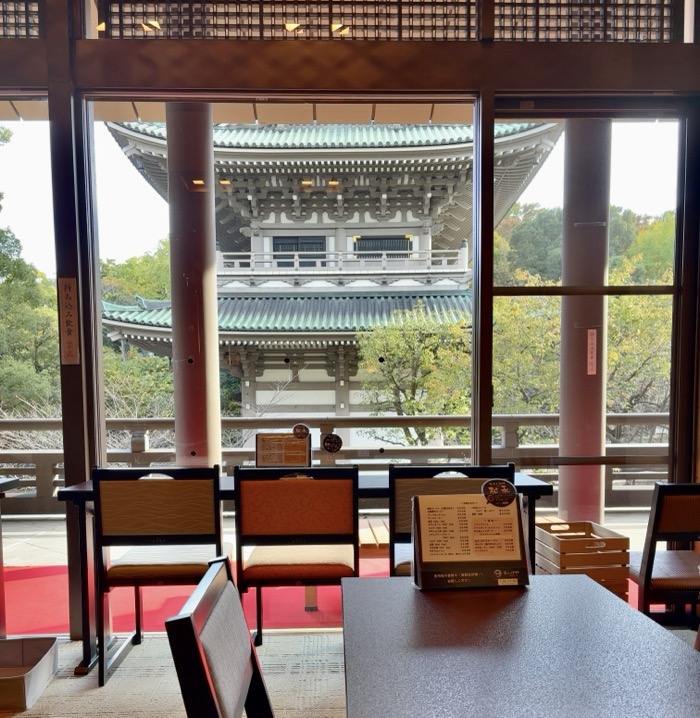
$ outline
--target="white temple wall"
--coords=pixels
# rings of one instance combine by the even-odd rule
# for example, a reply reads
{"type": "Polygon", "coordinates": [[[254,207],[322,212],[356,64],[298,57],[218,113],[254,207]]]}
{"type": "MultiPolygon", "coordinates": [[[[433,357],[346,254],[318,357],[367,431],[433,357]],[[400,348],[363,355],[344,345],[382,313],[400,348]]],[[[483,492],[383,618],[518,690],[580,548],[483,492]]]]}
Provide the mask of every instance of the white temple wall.
{"type": "Polygon", "coordinates": [[[335,390],[323,391],[308,391],[283,388],[280,391],[258,388],[256,395],[256,403],[259,407],[268,405],[278,414],[283,412],[284,407],[289,405],[306,407],[335,406],[335,390]]]}
{"type": "MultiPolygon", "coordinates": [[[[331,383],[335,382],[334,377],[329,376],[326,370],[320,368],[316,369],[303,367],[303,364],[298,367],[298,375],[297,379],[298,383],[331,383]]],[[[292,380],[292,370],[287,367],[276,369],[266,368],[261,376],[257,378],[258,383],[281,382],[288,382],[292,380]]]]}

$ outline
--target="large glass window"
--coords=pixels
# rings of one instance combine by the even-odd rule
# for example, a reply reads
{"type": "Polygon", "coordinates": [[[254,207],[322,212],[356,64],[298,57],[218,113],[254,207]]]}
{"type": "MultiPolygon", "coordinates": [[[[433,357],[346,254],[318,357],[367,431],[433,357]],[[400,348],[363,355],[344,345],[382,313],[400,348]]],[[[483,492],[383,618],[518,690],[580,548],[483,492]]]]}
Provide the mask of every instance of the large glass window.
{"type": "Polygon", "coordinates": [[[21,481],[22,491],[14,493],[12,500],[16,511],[35,512],[50,507],[54,501],[56,466],[62,462],[63,442],[61,416],[61,389],[59,356],[53,209],[51,185],[51,166],[47,102],[0,98],[0,402],[2,473],[6,476],[16,476],[21,481]]]}
{"type": "MultiPolygon", "coordinates": [[[[473,130],[471,104],[215,103],[212,107],[217,280],[220,318],[222,409],[223,417],[286,416],[297,422],[308,413],[357,417],[359,425],[339,430],[347,447],[375,450],[379,461],[409,445],[423,450],[425,462],[445,446],[459,459],[469,454],[467,423],[462,417],[459,428],[398,426],[389,424],[397,415],[469,414],[471,379],[469,256],[472,232],[473,130]],[[385,416],[387,428],[366,432],[361,420],[369,416],[385,416]],[[404,343],[413,336],[426,337],[435,350],[424,352],[424,341],[404,343]],[[405,361],[401,367],[384,360],[393,355],[405,361]],[[397,377],[406,391],[393,390],[397,377]]],[[[155,314],[159,300],[169,298],[160,285],[135,281],[137,276],[153,279],[141,257],[106,259],[103,239],[104,215],[99,218],[103,281],[105,353],[111,363],[116,356],[167,357],[171,348],[168,322],[155,314]],[[136,270],[125,277],[124,261],[136,270]]],[[[95,102],[95,135],[106,135],[126,174],[123,182],[152,204],[154,217],[159,217],[169,194],[166,109],[162,102],[95,102]]],[[[146,256],[158,251],[165,231],[144,237],[139,212],[120,220],[134,222],[120,250],[140,231],[146,256]]],[[[99,147],[96,156],[98,197],[106,180],[100,169],[112,160],[99,147]]],[[[124,213],[125,205],[119,194],[106,192],[111,210],[124,213]]],[[[152,402],[159,392],[145,391],[139,396],[152,402]]],[[[250,450],[254,444],[248,431],[242,442],[250,450]]]]}
{"type": "MultiPolygon", "coordinates": [[[[522,467],[555,482],[555,507],[561,517],[569,520],[591,518],[602,508],[647,509],[654,480],[667,478],[676,219],[676,186],[678,127],[677,121],[572,119],[558,122],[554,144],[536,177],[503,215],[494,232],[493,410],[497,444],[522,467]]],[[[496,181],[500,164],[496,156],[496,181]]]]}

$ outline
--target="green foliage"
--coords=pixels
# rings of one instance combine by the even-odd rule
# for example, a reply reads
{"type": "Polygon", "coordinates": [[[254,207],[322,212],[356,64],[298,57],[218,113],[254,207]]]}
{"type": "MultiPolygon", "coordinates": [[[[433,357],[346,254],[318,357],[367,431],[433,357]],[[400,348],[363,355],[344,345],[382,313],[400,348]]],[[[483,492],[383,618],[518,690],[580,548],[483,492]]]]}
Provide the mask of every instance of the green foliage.
{"type": "Polygon", "coordinates": [[[35,267],[21,258],[22,245],[20,241],[9,228],[0,229],[0,285],[6,285],[13,284],[15,291],[23,291],[25,285],[30,286],[39,275],[35,267]]]}
{"type": "Polygon", "coordinates": [[[169,358],[154,356],[145,356],[131,347],[124,355],[114,351],[105,351],[103,359],[103,367],[106,417],[174,417],[173,379],[169,358]]]}
{"type": "Polygon", "coordinates": [[[241,415],[241,390],[240,379],[225,371],[220,371],[221,402],[221,411],[222,415],[232,417],[241,415]]]}
{"type": "Polygon", "coordinates": [[[510,263],[510,244],[509,240],[498,232],[494,232],[494,257],[493,280],[494,286],[510,286],[514,284],[513,277],[513,273],[510,263]]]}
{"type": "Polygon", "coordinates": [[[618,267],[628,254],[640,228],[645,225],[645,218],[640,217],[630,210],[626,210],[612,205],[610,209],[609,222],[609,255],[611,268],[618,267]]]}
{"type": "Polygon", "coordinates": [[[130,258],[120,264],[113,260],[101,261],[100,266],[102,285],[102,298],[107,301],[119,304],[131,304],[136,296],[141,296],[150,299],[167,299],[170,295],[170,270],[169,243],[168,239],[162,239],[154,252],[144,254],[140,256],[130,258]]]}
{"type": "MultiPolygon", "coordinates": [[[[366,400],[375,415],[386,413],[415,416],[425,414],[454,414],[469,413],[471,397],[471,329],[469,316],[454,320],[448,320],[431,314],[420,304],[413,309],[395,312],[391,324],[359,333],[360,371],[366,400]]],[[[370,432],[373,436],[386,442],[413,445],[425,445],[439,437],[457,440],[457,432],[416,427],[398,432],[370,432]]]]}
{"type": "MultiPolygon", "coordinates": [[[[561,303],[559,298],[544,296],[524,296],[520,297],[496,297],[494,302],[493,345],[493,410],[495,414],[536,414],[557,413],[559,404],[560,336],[559,324],[561,303]]],[[[554,438],[551,430],[545,427],[531,428],[523,427],[519,439],[523,443],[552,442],[554,438]]],[[[515,273],[518,284],[529,286],[546,286],[538,277],[532,277],[521,270],[515,273]]]]}
{"type": "Polygon", "coordinates": [[[561,276],[562,226],[562,212],[560,208],[547,209],[534,205],[525,205],[520,212],[520,223],[513,227],[510,239],[510,259],[512,267],[526,269],[529,274],[539,276],[545,281],[557,281],[561,276]]]}
{"type": "Polygon", "coordinates": [[[41,404],[47,414],[58,415],[60,408],[58,342],[55,286],[31,265],[21,259],[21,243],[10,230],[0,230],[0,366],[0,409],[8,413],[24,414],[34,404],[41,404]]]}
{"type": "Polygon", "coordinates": [[[637,283],[668,283],[668,270],[673,266],[675,239],[675,213],[670,211],[652,221],[638,233],[628,252],[629,256],[636,258],[637,264],[634,277],[637,283]]]}
{"type": "MultiPolygon", "coordinates": [[[[494,365],[493,370],[494,414],[557,414],[559,409],[560,349],[560,297],[497,297],[494,306],[494,365]]],[[[607,375],[607,411],[613,413],[668,412],[670,394],[671,296],[611,296],[608,301],[607,375]]],[[[608,440],[615,442],[644,442],[661,440],[657,428],[653,425],[614,427],[609,430],[608,440]]],[[[556,443],[557,429],[536,428],[523,428],[519,437],[521,443],[556,443]]],[[[610,276],[610,284],[617,285],[630,284],[634,265],[631,261],[626,263],[610,276]]],[[[538,278],[520,274],[519,283],[529,286],[545,286],[538,278]]],[[[667,270],[666,281],[670,281],[670,270],[667,270]]]]}
{"type": "MultiPolygon", "coordinates": [[[[494,282],[496,286],[509,286],[515,284],[514,275],[516,269],[524,270],[528,276],[539,276],[543,282],[560,282],[562,269],[563,213],[560,208],[543,208],[536,204],[521,205],[516,204],[499,224],[494,240],[494,282]]],[[[646,255],[650,247],[645,247],[635,250],[639,241],[638,234],[643,235],[649,219],[619,207],[611,206],[609,214],[609,263],[611,268],[616,268],[636,250],[646,255]]],[[[666,237],[664,237],[664,256],[660,259],[659,266],[670,266],[662,263],[668,258],[666,237]]],[[[671,252],[673,247],[673,237],[671,232],[671,252]]]]}
{"type": "MultiPolygon", "coordinates": [[[[44,416],[59,415],[60,407],[58,347],[55,285],[33,266],[22,259],[22,243],[9,228],[0,228],[0,411],[4,415],[35,415],[35,406],[40,406],[44,416]]],[[[9,141],[12,132],[0,126],[0,146],[9,141]]]]}
{"type": "Polygon", "coordinates": [[[34,407],[39,406],[44,407],[55,403],[55,388],[52,384],[51,376],[46,373],[39,375],[28,361],[14,358],[10,355],[3,355],[0,364],[0,411],[3,416],[35,416],[34,407]]]}
{"type": "MultiPolygon", "coordinates": [[[[614,413],[663,413],[669,410],[670,394],[672,297],[665,295],[651,296],[617,296],[609,298],[608,313],[608,338],[607,411],[614,413]]],[[[609,440],[616,442],[647,442],[658,441],[667,436],[660,433],[654,424],[628,427],[618,427],[609,431],[609,440]]],[[[628,281],[628,271],[621,276],[611,275],[611,283],[623,284],[628,281]]],[[[670,283],[671,270],[667,269],[666,274],[659,277],[662,283],[670,283]]]]}

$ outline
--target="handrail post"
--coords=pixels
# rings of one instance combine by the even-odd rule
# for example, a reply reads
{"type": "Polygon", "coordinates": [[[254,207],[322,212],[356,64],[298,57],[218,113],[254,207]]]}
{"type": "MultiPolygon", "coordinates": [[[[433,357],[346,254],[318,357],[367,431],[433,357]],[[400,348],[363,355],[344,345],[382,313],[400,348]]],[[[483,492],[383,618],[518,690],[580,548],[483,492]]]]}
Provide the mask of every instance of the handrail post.
{"type": "Polygon", "coordinates": [[[323,447],[323,441],[326,436],[333,433],[334,429],[334,425],[331,423],[320,423],[320,440],[319,461],[322,466],[329,466],[334,465],[335,461],[333,454],[327,451],[323,447]]]}

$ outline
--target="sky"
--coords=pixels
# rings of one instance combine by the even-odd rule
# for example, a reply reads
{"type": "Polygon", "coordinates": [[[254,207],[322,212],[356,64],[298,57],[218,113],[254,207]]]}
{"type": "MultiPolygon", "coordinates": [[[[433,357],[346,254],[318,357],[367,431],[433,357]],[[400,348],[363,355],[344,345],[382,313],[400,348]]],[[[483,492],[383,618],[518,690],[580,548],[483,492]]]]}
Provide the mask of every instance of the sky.
{"type": "MultiPolygon", "coordinates": [[[[48,122],[14,122],[1,124],[13,132],[10,142],[0,148],[0,191],[4,196],[0,203],[0,227],[11,229],[23,245],[22,258],[50,276],[55,276],[55,268],[48,122]]],[[[136,171],[102,123],[95,123],[95,138],[97,201],[97,215],[101,258],[121,261],[154,250],[160,240],[168,236],[168,205],[136,171]]]]}
{"type": "MultiPolygon", "coordinates": [[[[613,124],[611,170],[611,204],[632,210],[639,215],[657,216],[676,207],[678,123],[665,121],[661,122],[617,122],[613,124]]],[[[564,142],[561,138],[530,185],[521,196],[521,203],[530,202],[537,203],[544,207],[563,206],[563,192],[564,142]]]]}
{"type": "MultiPolygon", "coordinates": [[[[4,196],[0,204],[0,228],[10,228],[22,243],[24,259],[49,276],[55,276],[48,122],[16,122],[1,124],[12,129],[13,137],[9,143],[0,147],[0,191],[4,196]]],[[[121,261],[154,250],[161,239],[168,236],[168,204],[141,178],[102,123],[96,123],[95,130],[97,193],[97,215],[101,258],[121,261]]],[[[676,206],[676,176],[677,124],[673,122],[625,122],[614,124],[611,184],[611,203],[644,215],[657,216],[676,206]]],[[[561,206],[564,146],[561,139],[519,201],[548,207],[561,206]]]]}

